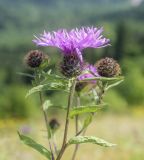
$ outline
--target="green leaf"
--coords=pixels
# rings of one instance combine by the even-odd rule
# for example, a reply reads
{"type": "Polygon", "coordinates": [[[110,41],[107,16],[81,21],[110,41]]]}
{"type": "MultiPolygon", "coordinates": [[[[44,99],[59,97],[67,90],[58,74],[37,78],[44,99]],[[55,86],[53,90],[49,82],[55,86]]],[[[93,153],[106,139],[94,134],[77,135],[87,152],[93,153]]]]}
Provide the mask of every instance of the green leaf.
{"type": "Polygon", "coordinates": [[[100,77],[88,78],[80,81],[80,82],[84,82],[87,81],[85,82],[90,81],[97,80],[104,81],[108,81],[121,80],[125,78],[122,76],[118,76],[120,77],[110,77],[112,78],[104,77],[100,77]]]}
{"type": "Polygon", "coordinates": [[[31,147],[36,150],[43,155],[48,159],[51,160],[52,154],[51,156],[51,152],[41,145],[36,142],[32,139],[31,138],[21,134],[18,132],[18,134],[20,138],[21,141],[25,144],[31,147]]]}
{"type": "Polygon", "coordinates": [[[50,100],[46,100],[43,104],[43,110],[46,111],[50,106],[51,108],[52,104],[50,100]]]}
{"type": "Polygon", "coordinates": [[[51,74],[51,70],[50,69],[47,73],[45,72],[41,72],[41,73],[44,78],[44,80],[40,82],[40,84],[36,86],[29,90],[29,91],[26,96],[27,97],[34,93],[42,91],[51,90],[58,90],[69,91],[70,86],[69,83],[68,79],[66,79],[57,75],[51,74]]]}
{"type": "Polygon", "coordinates": [[[116,145],[117,144],[113,144],[106,141],[102,139],[92,136],[79,136],[72,138],[68,141],[68,145],[75,144],[90,143],[96,144],[102,146],[107,147],[111,147],[116,145]]]}
{"type": "Polygon", "coordinates": [[[84,130],[85,129],[86,129],[91,122],[92,120],[93,115],[91,114],[89,114],[87,118],[86,116],[86,120],[85,118],[84,123],[80,131],[76,134],[77,136],[81,134],[84,130]]]}
{"type": "Polygon", "coordinates": [[[65,106],[53,105],[54,106],[50,106],[50,108],[60,109],[65,110],[67,110],[67,107],[65,106]]]}
{"type": "Polygon", "coordinates": [[[22,76],[33,78],[36,76],[33,75],[28,73],[18,72],[16,73],[22,76]]]}
{"type": "Polygon", "coordinates": [[[46,72],[48,73],[43,73],[43,75],[45,78],[46,79],[42,82],[43,85],[43,82],[46,83],[56,82],[59,83],[64,83],[68,84],[68,79],[67,79],[63,77],[57,76],[59,75],[51,74],[51,72],[46,72]]]}
{"type": "Polygon", "coordinates": [[[48,67],[49,62],[48,59],[45,59],[40,66],[40,69],[44,69],[48,67]]]}
{"type": "Polygon", "coordinates": [[[92,121],[92,116],[93,118],[92,114],[89,114],[84,121],[83,128],[83,129],[87,128],[92,121]]]}
{"type": "Polygon", "coordinates": [[[26,98],[27,97],[34,93],[42,91],[51,90],[62,90],[67,91],[68,90],[65,84],[61,83],[58,83],[54,82],[52,83],[48,83],[43,85],[39,85],[35,87],[34,87],[28,91],[28,93],[26,94],[26,98]]]}
{"type": "Polygon", "coordinates": [[[107,85],[107,87],[105,89],[106,91],[111,88],[116,86],[123,82],[125,80],[123,80],[123,79],[116,82],[109,85],[107,85]]]}
{"type": "Polygon", "coordinates": [[[70,112],[69,117],[72,118],[77,115],[87,113],[92,113],[96,112],[100,109],[102,109],[100,108],[104,106],[107,104],[100,104],[100,105],[86,106],[82,106],[73,108],[70,112]]]}

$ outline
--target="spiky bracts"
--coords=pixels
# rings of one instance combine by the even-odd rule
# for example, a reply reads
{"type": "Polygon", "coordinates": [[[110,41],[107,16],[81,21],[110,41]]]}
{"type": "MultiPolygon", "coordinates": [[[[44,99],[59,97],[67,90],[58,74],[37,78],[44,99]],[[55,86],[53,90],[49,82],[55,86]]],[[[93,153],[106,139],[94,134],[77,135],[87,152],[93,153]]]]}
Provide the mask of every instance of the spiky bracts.
{"type": "Polygon", "coordinates": [[[104,47],[109,45],[110,41],[110,40],[102,36],[103,29],[102,28],[90,27],[82,27],[79,29],[73,29],[69,31],[65,29],[61,29],[57,31],[49,32],[45,32],[38,37],[35,36],[35,40],[34,38],[33,42],[40,46],[51,46],[59,48],[64,55],[73,53],[73,52],[77,53],[81,61],[83,60],[82,55],[82,50],[89,47],[95,48],[99,48],[104,47]]]}
{"type": "Polygon", "coordinates": [[[29,51],[25,57],[25,63],[26,63],[28,67],[33,68],[38,68],[46,58],[48,61],[48,56],[43,53],[42,51],[36,50],[32,50],[30,51],[29,51]]]}
{"type": "Polygon", "coordinates": [[[117,62],[117,61],[112,58],[107,57],[105,58],[104,58],[98,61],[95,66],[96,66],[97,70],[99,75],[105,77],[110,77],[119,76],[121,73],[121,69],[118,63],[117,62]]]}
{"type": "Polygon", "coordinates": [[[80,60],[77,54],[73,53],[65,55],[64,56],[62,62],[60,64],[60,70],[63,75],[68,78],[76,77],[81,74],[83,68],[83,64],[80,60]]]}

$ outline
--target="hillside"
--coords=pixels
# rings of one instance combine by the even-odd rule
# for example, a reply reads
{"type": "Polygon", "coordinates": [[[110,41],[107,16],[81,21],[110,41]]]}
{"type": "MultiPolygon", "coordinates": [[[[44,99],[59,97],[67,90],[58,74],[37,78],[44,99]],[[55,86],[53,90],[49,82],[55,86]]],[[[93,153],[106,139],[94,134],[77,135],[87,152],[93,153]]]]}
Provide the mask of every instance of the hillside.
{"type": "Polygon", "coordinates": [[[130,4],[130,0],[88,0],[90,1],[84,0],[78,0],[80,1],[75,0],[71,1],[63,0],[24,0],[26,1],[18,0],[12,0],[14,1],[6,0],[0,0],[0,34],[1,38],[0,39],[0,49],[1,59],[5,61],[8,53],[12,62],[13,58],[16,65],[17,63],[12,55],[23,54],[28,48],[32,48],[33,46],[31,42],[34,34],[40,33],[44,30],[48,29],[49,30],[53,30],[59,28],[67,28],[78,27],[84,25],[89,26],[87,25],[91,25],[102,26],[106,24],[107,32],[111,32],[110,38],[115,40],[114,34],[115,34],[113,29],[118,22],[122,21],[126,21],[127,25],[130,22],[134,28],[138,28],[138,30],[143,30],[142,24],[143,25],[142,21],[144,17],[144,4],[133,8],[130,4]]]}

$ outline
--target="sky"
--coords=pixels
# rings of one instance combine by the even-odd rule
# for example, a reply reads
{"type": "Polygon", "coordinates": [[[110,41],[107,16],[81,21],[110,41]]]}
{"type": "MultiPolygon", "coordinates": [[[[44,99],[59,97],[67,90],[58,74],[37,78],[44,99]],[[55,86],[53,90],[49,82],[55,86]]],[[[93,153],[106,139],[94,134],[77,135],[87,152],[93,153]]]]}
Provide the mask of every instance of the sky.
{"type": "Polygon", "coordinates": [[[142,0],[131,0],[131,4],[134,6],[138,6],[144,1],[142,0]]]}

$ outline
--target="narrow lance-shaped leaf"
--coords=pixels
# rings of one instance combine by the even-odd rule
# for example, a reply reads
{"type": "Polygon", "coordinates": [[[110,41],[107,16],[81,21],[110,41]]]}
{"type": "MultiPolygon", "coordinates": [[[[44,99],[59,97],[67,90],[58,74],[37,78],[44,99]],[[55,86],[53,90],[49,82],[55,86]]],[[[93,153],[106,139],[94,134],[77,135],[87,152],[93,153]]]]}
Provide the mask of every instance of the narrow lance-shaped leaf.
{"type": "Polygon", "coordinates": [[[45,80],[40,83],[42,84],[47,82],[48,83],[55,82],[64,83],[68,83],[68,80],[66,78],[58,76],[59,75],[55,75],[48,72],[49,73],[43,73],[43,75],[45,78],[45,80]]]}
{"type": "Polygon", "coordinates": [[[75,144],[90,143],[96,144],[104,147],[111,147],[116,145],[117,144],[113,144],[106,141],[100,138],[99,138],[92,136],[77,136],[72,138],[68,141],[68,145],[75,144]]]}
{"type": "Polygon", "coordinates": [[[110,81],[119,80],[117,81],[124,79],[124,77],[122,76],[118,76],[120,77],[110,77],[112,78],[104,77],[96,77],[90,78],[86,78],[83,80],[80,81],[82,82],[84,82],[87,81],[85,82],[90,81],[96,80],[105,81],[110,81]]]}
{"type": "Polygon", "coordinates": [[[32,139],[31,138],[21,134],[18,132],[18,134],[23,143],[27,145],[36,150],[43,155],[49,160],[51,160],[52,154],[51,156],[51,152],[41,145],[36,142],[32,139]]]}
{"type": "Polygon", "coordinates": [[[69,117],[72,118],[77,115],[83,114],[86,113],[92,113],[96,112],[102,108],[102,107],[106,105],[107,104],[100,104],[100,105],[86,106],[82,106],[74,108],[70,111],[69,117]]]}
{"type": "Polygon", "coordinates": [[[35,76],[31,74],[27,73],[19,72],[16,73],[22,76],[33,78],[35,78],[35,76]]]}
{"type": "Polygon", "coordinates": [[[48,83],[43,85],[39,85],[35,87],[34,87],[28,91],[28,94],[27,92],[26,97],[30,96],[31,94],[42,91],[51,90],[62,90],[67,91],[67,88],[65,84],[61,83],[56,83],[52,82],[54,83],[48,83]]]}
{"type": "Polygon", "coordinates": [[[91,114],[89,114],[84,121],[83,125],[80,131],[76,134],[77,136],[81,134],[84,130],[85,129],[88,127],[92,120],[93,115],[91,114]]]}
{"type": "Polygon", "coordinates": [[[84,119],[83,129],[87,128],[88,126],[92,121],[92,114],[89,114],[88,117],[86,117],[85,121],[84,119]]]}
{"type": "Polygon", "coordinates": [[[121,80],[119,81],[118,81],[109,85],[107,85],[107,87],[105,89],[106,91],[111,88],[116,86],[123,82],[125,80],[121,80]]]}

